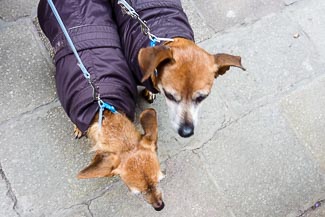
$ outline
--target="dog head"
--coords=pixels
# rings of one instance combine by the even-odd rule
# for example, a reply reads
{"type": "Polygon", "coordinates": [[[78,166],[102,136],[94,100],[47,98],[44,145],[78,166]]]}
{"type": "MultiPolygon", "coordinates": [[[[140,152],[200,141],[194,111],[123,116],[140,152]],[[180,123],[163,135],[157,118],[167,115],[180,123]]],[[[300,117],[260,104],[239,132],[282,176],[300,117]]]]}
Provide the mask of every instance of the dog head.
{"type": "Polygon", "coordinates": [[[165,97],[167,105],[169,109],[170,117],[173,127],[177,130],[179,135],[183,137],[188,137],[194,135],[194,128],[197,123],[199,109],[204,99],[206,99],[210,92],[215,79],[229,70],[231,66],[238,67],[245,70],[241,63],[241,58],[238,56],[234,56],[227,54],[210,54],[190,40],[176,38],[174,41],[164,45],[154,47],[142,48],[139,53],[138,58],[139,65],[143,73],[143,81],[151,78],[155,86],[165,97]],[[154,74],[157,69],[158,75],[154,74]]]}
{"type": "MultiPolygon", "coordinates": [[[[158,187],[158,183],[163,177],[157,155],[157,147],[158,131],[156,113],[154,109],[147,109],[140,114],[140,122],[145,133],[141,135],[133,127],[128,130],[130,132],[123,132],[125,135],[119,139],[126,143],[136,141],[137,145],[122,144],[118,141],[119,146],[110,140],[111,145],[107,148],[98,148],[104,146],[105,141],[101,140],[97,140],[100,144],[95,144],[95,148],[96,154],[89,166],[84,169],[78,174],[78,178],[82,179],[87,178],[110,177],[118,174],[122,180],[133,193],[141,193],[146,201],[153,206],[155,210],[159,211],[164,208],[164,203],[162,197],[162,193],[158,187]],[[131,136],[133,129],[136,133],[131,136]],[[132,139],[127,138],[132,136],[132,139]]],[[[124,125],[128,123],[132,125],[128,120],[127,122],[119,124],[124,125]]],[[[109,133],[106,137],[113,137],[109,133]]],[[[103,128],[105,127],[105,123],[103,123],[103,128]]]]}

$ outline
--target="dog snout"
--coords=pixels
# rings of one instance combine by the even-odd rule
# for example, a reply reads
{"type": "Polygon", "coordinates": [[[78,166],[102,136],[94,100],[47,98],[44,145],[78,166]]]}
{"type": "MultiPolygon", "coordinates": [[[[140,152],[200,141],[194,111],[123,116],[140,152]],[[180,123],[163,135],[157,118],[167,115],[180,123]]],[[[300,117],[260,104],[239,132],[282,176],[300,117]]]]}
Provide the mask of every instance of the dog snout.
{"type": "Polygon", "coordinates": [[[194,127],[193,123],[185,123],[181,125],[178,131],[178,134],[182,137],[186,138],[192,136],[194,133],[194,127]]]}
{"type": "Polygon", "coordinates": [[[163,209],[165,205],[163,201],[162,200],[155,203],[152,204],[153,208],[157,211],[161,211],[163,209]]]}

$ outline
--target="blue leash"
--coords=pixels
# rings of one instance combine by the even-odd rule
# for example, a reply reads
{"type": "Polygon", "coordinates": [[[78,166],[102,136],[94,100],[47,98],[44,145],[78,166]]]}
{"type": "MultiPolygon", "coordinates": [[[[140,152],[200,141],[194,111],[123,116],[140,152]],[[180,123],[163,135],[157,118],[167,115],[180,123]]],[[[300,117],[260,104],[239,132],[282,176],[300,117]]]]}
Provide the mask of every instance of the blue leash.
{"type": "Polygon", "coordinates": [[[96,98],[98,102],[99,108],[99,118],[98,122],[99,126],[99,129],[101,129],[102,123],[102,118],[104,110],[105,109],[109,110],[110,111],[115,114],[118,113],[115,108],[115,107],[107,103],[103,102],[100,98],[99,93],[96,97],[96,91],[94,86],[91,81],[90,77],[90,73],[87,70],[83,64],[73,43],[70,37],[56,8],[52,0],[47,0],[50,7],[59,24],[61,29],[64,34],[66,39],[78,62],[78,64],[77,64],[81,70],[85,78],[86,78],[93,89],[93,94],[95,99],[96,98]]]}

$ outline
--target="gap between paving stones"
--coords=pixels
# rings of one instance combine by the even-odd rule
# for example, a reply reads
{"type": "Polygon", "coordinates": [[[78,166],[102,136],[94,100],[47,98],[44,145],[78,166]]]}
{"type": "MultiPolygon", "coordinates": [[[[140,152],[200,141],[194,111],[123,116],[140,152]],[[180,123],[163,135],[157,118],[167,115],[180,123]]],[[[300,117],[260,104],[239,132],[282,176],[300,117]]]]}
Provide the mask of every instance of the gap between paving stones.
{"type": "Polygon", "coordinates": [[[3,179],[4,180],[6,184],[7,190],[6,196],[13,202],[13,204],[12,208],[16,214],[16,215],[20,217],[21,215],[19,211],[18,205],[18,201],[16,196],[11,186],[11,184],[6,175],[2,167],[1,162],[0,163],[0,173],[1,179],[3,179]]]}
{"type": "Polygon", "coordinates": [[[114,186],[118,183],[120,182],[120,180],[116,178],[115,180],[103,189],[96,191],[93,196],[91,196],[83,201],[79,203],[71,205],[71,206],[66,208],[62,208],[57,211],[50,216],[59,216],[63,213],[76,207],[82,206],[86,206],[88,211],[91,216],[93,216],[93,214],[90,207],[93,201],[94,201],[102,197],[114,186]]]}
{"type": "Polygon", "coordinates": [[[32,110],[21,113],[16,116],[4,121],[0,123],[0,128],[7,126],[5,125],[10,125],[11,123],[23,121],[29,118],[35,118],[41,116],[42,116],[48,111],[56,107],[60,107],[61,105],[57,97],[51,101],[47,103],[43,104],[40,105],[32,109],[32,110]]]}
{"type": "Polygon", "coordinates": [[[314,204],[305,210],[300,212],[302,213],[296,217],[303,217],[308,214],[314,211],[315,211],[322,206],[325,206],[325,199],[321,199],[321,200],[316,201],[314,204]]]}

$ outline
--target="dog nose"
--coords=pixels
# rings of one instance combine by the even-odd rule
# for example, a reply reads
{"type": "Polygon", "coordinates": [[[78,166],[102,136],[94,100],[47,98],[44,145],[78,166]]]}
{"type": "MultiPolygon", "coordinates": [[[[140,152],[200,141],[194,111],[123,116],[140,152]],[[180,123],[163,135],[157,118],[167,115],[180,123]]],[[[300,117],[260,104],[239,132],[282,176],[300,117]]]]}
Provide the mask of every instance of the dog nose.
{"type": "Polygon", "coordinates": [[[165,205],[163,201],[159,201],[161,202],[158,202],[154,204],[153,205],[154,209],[157,211],[161,211],[164,207],[165,205]]]}
{"type": "Polygon", "coordinates": [[[194,133],[194,127],[193,123],[184,123],[186,124],[182,124],[179,129],[178,132],[178,134],[182,137],[186,138],[192,136],[194,133]]]}

